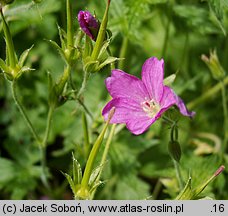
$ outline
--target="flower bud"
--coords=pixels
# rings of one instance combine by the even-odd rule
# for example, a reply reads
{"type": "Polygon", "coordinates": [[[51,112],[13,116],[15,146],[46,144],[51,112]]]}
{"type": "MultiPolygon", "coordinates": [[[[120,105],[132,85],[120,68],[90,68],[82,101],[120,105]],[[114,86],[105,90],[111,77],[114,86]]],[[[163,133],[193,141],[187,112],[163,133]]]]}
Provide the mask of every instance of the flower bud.
{"type": "Polygon", "coordinates": [[[223,68],[220,63],[217,55],[216,50],[212,51],[210,51],[210,54],[209,59],[207,56],[203,55],[201,57],[202,60],[206,63],[210,70],[214,79],[219,80],[223,79],[225,75],[224,69],[223,68]]]}
{"type": "Polygon", "coordinates": [[[180,161],[181,155],[181,149],[180,145],[178,141],[170,141],[168,145],[168,149],[169,153],[174,160],[178,162],[180,161]]]}
{"type": "Polygon", "coordinates": [[[95,41],[98,33],[100,24],[99,23],[97,19],[93,16],[91,14],[89,11],[80,11],[78,14],[78,18],[79,24],[84,33],[90,37],[91,39],[95,41]]]}

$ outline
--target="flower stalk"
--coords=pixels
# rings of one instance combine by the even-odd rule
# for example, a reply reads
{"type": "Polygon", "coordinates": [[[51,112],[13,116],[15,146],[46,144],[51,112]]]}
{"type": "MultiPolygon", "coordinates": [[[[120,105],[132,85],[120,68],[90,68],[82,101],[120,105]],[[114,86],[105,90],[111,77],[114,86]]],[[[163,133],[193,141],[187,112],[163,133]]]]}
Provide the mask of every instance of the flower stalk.
{"type": "Polygon", "coordinates": [[[67,49],[71,50],[73,46],[73,25],[72,10],[72,6],[70,2],[70,0],[67,0],[66,2],[67,18],[67,49]]]}
{"type": "Polygon", "coordinates": [[[90,141],[89,136],[88,125],[86,116],[85,112],[82,112],[82,121],[84,136],[84,150],[85,158],[87,158],[89,154],[90,150],[90,141]]]}
{"type": "MultiPolygon", "coordinates": [[[[102,157],[100,164],[100,170],[96,180],[98,182],[100,181],[101,175],[103,171],[105,163],[107,159],[108,154],[112,141],[115,131],[116,127],[116,124],[113,124],[111,128],[111,130],[108,137],[107,142],[106,142],[104,151],[102,157]]],[[[94,190],[92,197],[94,197],[94,196],[96,192],[96,190],[94,190]]]]}
{"type": "Polygon", "coordinates": [[[180,167],[179,163],[174,159],[173,160],[173,161],[175,169],[176,175],[178,182],[180,190],[182,190],[184,187],[184,182],[181,174],[180,167]]]}
{"type": "Polygon", "coordinates": [[[84,198],[88,196],[89,186],[89,181],[92,171],[94,164],[96,158],[102,142],[107,129],[110,121],[115,111],[115,108],[114,108],[110,111],[109,118],[105,124],[105,125],[100,134],[96,140],[93,146],[86,164],[85,170],[83,176],[81,183],[81,189],[78,191],[77,196],[83,198],[84,198]]]}

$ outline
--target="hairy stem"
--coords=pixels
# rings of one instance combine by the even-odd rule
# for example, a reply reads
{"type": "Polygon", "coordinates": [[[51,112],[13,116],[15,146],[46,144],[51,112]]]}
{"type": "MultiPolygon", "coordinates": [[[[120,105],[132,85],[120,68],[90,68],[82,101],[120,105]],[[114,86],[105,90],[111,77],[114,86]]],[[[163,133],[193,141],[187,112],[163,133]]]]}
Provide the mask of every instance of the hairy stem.
{"type": "Polygon", "coordinates": [[[101,169],[97,178],[99,180],[101,176],[104,166],[105,163],[107,159],[107,157],[110,147],[115,131],[116,127],[116,124],[113,124],[111,128],[111,130],[108,137],[105,147],[102,157],[102,158],[100,163],[101,169]]]}
{"type": "Polygon", "coordinates": [[[51,125],[52,115],[53,117],[54,108],[51,106],[49,109],[48,114],[46,128],[44,137],[42,141],[42,148],[46,148],[47,144],[47,142],[49,135],[51,125]]]}
{"type": "Polygon", "coordinates": [[[84,151],[85,157],[87,160],[90,150],[90,141],[89,136],[88,125],[86,116],[84,112],[82,112],[82,121],[84,136],[84,151]]]}

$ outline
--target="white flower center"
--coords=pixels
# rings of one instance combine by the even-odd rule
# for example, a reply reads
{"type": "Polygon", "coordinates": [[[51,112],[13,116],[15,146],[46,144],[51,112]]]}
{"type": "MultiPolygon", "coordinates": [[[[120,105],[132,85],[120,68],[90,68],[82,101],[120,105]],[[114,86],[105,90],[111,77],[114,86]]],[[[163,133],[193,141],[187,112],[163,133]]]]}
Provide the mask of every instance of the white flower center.
{"type": "Polygon", "coordinates": [[[147,100],[149,99],[145,98],[146,100],[145,101],[141,103],[142,108],[147,114],[150,118],[156,117],[154,116],[160,111],[160,107],[158,103],[156,103],[153,99],[151,100],[147,100]]]}

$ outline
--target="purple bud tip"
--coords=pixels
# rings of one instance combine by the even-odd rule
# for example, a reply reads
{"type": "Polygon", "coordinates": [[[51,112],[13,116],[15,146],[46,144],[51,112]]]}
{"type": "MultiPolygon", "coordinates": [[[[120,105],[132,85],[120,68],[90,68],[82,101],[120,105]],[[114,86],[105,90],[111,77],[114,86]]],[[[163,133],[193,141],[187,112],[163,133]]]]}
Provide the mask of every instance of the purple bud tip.
{"type": "Polygon", "coordinates": [[[88,36],[94,40],[96,35],[94,35],[94,31],[98,31],[99,26],[98,22],[94,16],[88,11],[80,11],[78,14],[78,18],[79,24],[81,28],[88,36]]]}
{"type": "Polygon", "coordinates": [[[113,116],[115,112],[115,109],[117,108],[113,107],[112,108],[109,113],[108,116],[108,123],[110,121],[113,116]]]}
{"type": "Polygon", "coordinates": [[[221,165],[218,170],[214,173],[214,176],[218,176],[225,168],[225,166],[223,165],[221,165]]]}

